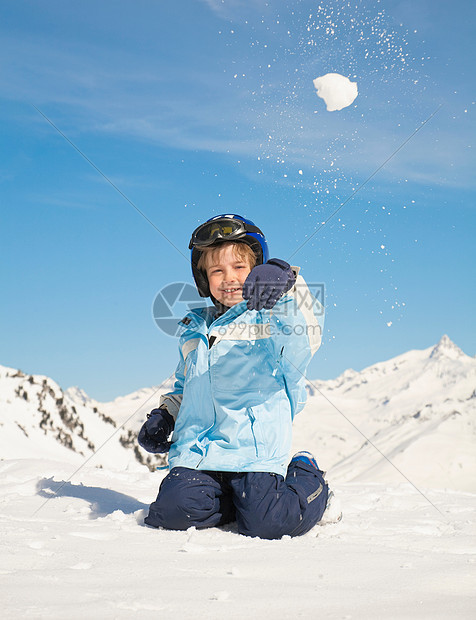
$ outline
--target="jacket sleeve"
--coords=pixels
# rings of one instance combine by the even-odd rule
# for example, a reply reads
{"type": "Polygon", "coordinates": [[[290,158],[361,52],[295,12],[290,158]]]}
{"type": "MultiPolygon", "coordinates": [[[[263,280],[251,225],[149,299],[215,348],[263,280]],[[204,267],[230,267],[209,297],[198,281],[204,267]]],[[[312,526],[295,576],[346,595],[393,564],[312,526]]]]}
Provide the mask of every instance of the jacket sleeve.
{"type": "Polygon", "coordinates": [[[295,284],[278,302],[272,310],[276,336],[275,340],[276,352],[286,385],[288,396],[291,402],[293,415],[299,412],[304,406],[307,396],[305,387],[307,367],[313,356],[320,346],[324,315],[324,309],[320,302],[312,295],[302,276],[298,275],[295,284]]]}
{"type": "Polygon", "coordinates": [[[173,391],[161,396],[159,403],[159,407],[164,407],[172,417],[176,420],[178,412],[180,408],[182,400],[185,375],[185,361],[181,347],[179,350],[180,359],[175,372],[175,382],[173,391]]]}

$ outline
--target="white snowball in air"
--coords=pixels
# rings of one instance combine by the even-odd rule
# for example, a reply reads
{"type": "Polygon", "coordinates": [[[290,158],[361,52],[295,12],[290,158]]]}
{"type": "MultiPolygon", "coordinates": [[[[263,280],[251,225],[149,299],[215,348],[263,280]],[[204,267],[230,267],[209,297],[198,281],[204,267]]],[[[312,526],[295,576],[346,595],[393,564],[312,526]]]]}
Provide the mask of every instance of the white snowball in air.
{"type": "Polygon", "coordinates": [[[340,110],[352,104],[358,94],[357,82],[352,82],[345,76],[335,73],[329,73],[313,80],[313,83],[317,91],[317,96],[324,99],[328,111],[335,111],[340,110]]]}

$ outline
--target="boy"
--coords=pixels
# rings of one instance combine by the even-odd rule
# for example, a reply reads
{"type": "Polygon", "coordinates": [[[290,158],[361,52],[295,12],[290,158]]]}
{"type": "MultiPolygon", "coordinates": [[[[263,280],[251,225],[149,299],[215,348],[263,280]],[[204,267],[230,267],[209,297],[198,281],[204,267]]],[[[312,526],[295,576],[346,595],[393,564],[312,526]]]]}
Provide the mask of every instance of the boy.
{"type": "Polygon", "coordinates": [[[265,236],[251,221],[234,214],[213,217],[195,230],[190,241],[192,271],[200,296],[212,298],[214,306],[193,310],[181,321],[182,329],[179,344],[180,356],[173,392],[162,396],[159,407],[150,413],[139,434],[138,443],[149,452],[169,452],[170,471],[162,483],[156,501],[151,504],[145,523],[151,526],[179,530],[217,526],[236,521],[240,534],[270,539],[305,534],[320,520],[326,507],[328,487],[313,456],[307,452],[298,453],[289,461],[293,416],[305,406],[305,374],[308,363],[320,344],[321,332],[314,310],[317,304],[301,277],[283,260],[269,258],[265,236]]]}

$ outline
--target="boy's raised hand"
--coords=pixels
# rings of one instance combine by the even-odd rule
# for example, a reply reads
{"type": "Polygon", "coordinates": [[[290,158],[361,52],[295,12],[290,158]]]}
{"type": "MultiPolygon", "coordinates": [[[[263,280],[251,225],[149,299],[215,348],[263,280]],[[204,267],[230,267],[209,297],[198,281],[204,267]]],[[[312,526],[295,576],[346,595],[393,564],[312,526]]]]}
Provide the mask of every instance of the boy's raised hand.
{"type": "Polygon", "coordinates": [[[147,419],[141,428],[138,435],[138,444],[150,453],[165,453],[169,451],[171,444],[167,439],[174,429],[175,423],[174,418],[163,408],[153,409],[147,416],[147,419]]]}
{"type": "Polygon", "coordinates": [[[271,309],[275,305],[279,298],[293,286],[296,278],[289,264],[282,260],[273,258],[268,260],[267,263],[257,266],[252,269],[244,283],[242,292],[243,298],[248,300],[247,305],[249,310],[271,309]]]}

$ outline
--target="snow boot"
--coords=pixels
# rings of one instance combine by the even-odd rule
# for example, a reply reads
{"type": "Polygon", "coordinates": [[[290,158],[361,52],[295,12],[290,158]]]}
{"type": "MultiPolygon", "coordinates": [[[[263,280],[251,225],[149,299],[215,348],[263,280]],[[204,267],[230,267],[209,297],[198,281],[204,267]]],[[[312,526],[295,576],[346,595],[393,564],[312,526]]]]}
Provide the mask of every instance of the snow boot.
{"type": "Polygon", "coordinates": [[[305,451],[301,451],[292,456],[291,463],[298,461],[301,461],[313,467],[317,470],[319,469],[317,462],[314,456],[309,452],[305,451]]]}

